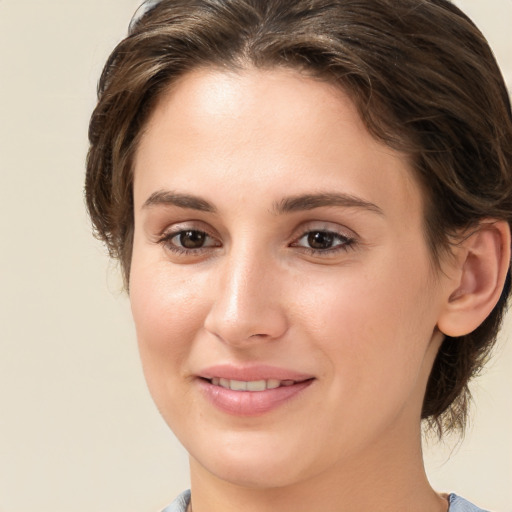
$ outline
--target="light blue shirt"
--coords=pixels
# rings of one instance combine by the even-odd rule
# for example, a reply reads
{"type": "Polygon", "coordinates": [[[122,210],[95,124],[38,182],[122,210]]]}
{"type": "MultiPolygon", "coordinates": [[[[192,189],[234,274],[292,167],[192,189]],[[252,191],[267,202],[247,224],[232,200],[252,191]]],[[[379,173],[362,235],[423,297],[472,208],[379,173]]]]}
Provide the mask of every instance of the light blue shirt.
{"type": "MultiPolygon", "coordinates": [[[[449,512],[490,512],[477,507],[466,500],[454,494],[449,494],[449,512]]],[[[168,506],[161,512],[185,512],[190,501],[190,491],[188,490],[181,494],[168,506]]]]}

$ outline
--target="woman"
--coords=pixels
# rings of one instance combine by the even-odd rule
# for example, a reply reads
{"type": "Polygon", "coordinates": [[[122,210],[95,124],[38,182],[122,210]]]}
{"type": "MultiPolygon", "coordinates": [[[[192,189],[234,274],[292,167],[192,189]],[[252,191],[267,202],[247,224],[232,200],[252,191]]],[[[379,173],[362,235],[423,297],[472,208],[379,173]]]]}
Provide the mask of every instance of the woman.
{"type": "Polygon", "coordinates": [[[146,380],[160,413],[190,453],[192,492],[181,495],[166,511],[462,511],[480,510],[457,496],[436,494],[424,474],[421,447],[421,421],[440,433],[465,426],[469,379],[481,368],[496,337],[510,288],[510,222],[512,218],[512,121],[506,88],[488,45],[473,24],[447,0],[164,0],[150,3],[108,60],[99,85],[99,101],[91,120],[86,189],[88,207],[97,232],[122,265],[130,297],[146,380]]]}

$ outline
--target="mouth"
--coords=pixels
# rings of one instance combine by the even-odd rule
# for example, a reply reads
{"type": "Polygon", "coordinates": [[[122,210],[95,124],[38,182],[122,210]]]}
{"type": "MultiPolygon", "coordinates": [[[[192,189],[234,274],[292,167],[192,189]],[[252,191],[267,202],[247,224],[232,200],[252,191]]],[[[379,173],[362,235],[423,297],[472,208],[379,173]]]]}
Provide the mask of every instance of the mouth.
{"type": "Polygon", "coordinates": [[[255,375],[247,376],[250,380],[244,380],[242,375],[235,375],[243,372],[232,371],[214,372],[199,377],[200,388],[207,400],[219,410],[232,416],[239,416],[243,417],[258,416],[268,413],[303,395],[316,379],[310,376],[295,374],[281,371],[280,373],[288,373],[279,380],[278,375],[270,375],[262,376],[255,375]],[[236,374],[229,376],[238,378],[227,378],[226,373],[236,374]],[[224,377],[217,376],[224,373],[224,377]]]}
{"type": "Polygon", "coordinates": [[[313,379],[295,380],[287,379],[285,380],[271,379],[253,380],[249,381],[230,379],[219,377],[214,377],[210,379],[203,379],[205,380],[214,386],[216,386],[234,391],[263,392],[263,391],[276,389],[282,387],[288,387],[311,380],[313,379]]]}

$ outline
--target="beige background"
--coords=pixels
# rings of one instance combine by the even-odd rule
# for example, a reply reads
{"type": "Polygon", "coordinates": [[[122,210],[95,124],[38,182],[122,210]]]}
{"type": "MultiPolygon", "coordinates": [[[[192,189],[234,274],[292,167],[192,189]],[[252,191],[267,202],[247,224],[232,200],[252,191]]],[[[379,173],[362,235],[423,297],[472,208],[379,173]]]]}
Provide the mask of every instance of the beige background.
{"type": "MultiPolygon", "coordinates": [[[[82,184],[88,116],[94,104],[95,85],[102,65],[113,45],[123,36],[137,0],[0,0],[0,344],[0,512],[117,512],[156,511],[187,485],[186,456],[160,419],[148,396],[139,365],[129,308],[114,267],[108,262],[102,247],[92,239],[83,206],[82,184]]],[[[512,512],[512,343],[502,344],[492,366],[475,387],[477,407],[473,416],[473,427],[463,444],[429,449],[427,455],[430,477],[439,490],[453,490],[496,511],[512,512]]],[[[512,0],[460,0],[491,41],[507,78],[512,83],[512,0]]]]}

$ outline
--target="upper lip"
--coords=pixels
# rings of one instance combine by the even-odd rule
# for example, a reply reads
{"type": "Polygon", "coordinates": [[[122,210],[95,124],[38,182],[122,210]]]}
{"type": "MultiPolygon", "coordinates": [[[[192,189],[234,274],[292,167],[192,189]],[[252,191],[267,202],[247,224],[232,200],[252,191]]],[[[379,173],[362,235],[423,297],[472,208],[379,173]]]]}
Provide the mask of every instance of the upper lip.
{"type": "Polygon", "coordinates": [[[205,368],[197,374],[199,377],[210,380],[213,378],[222,378],[230,380],[247,381],[256,381],[273,379],[282,381],[289,380],[298,382],[311,379],[315,376],[293,370],[269,365],[261,365],[263,364],[239,366],[228,364],[220,364],[205,368]]]}

